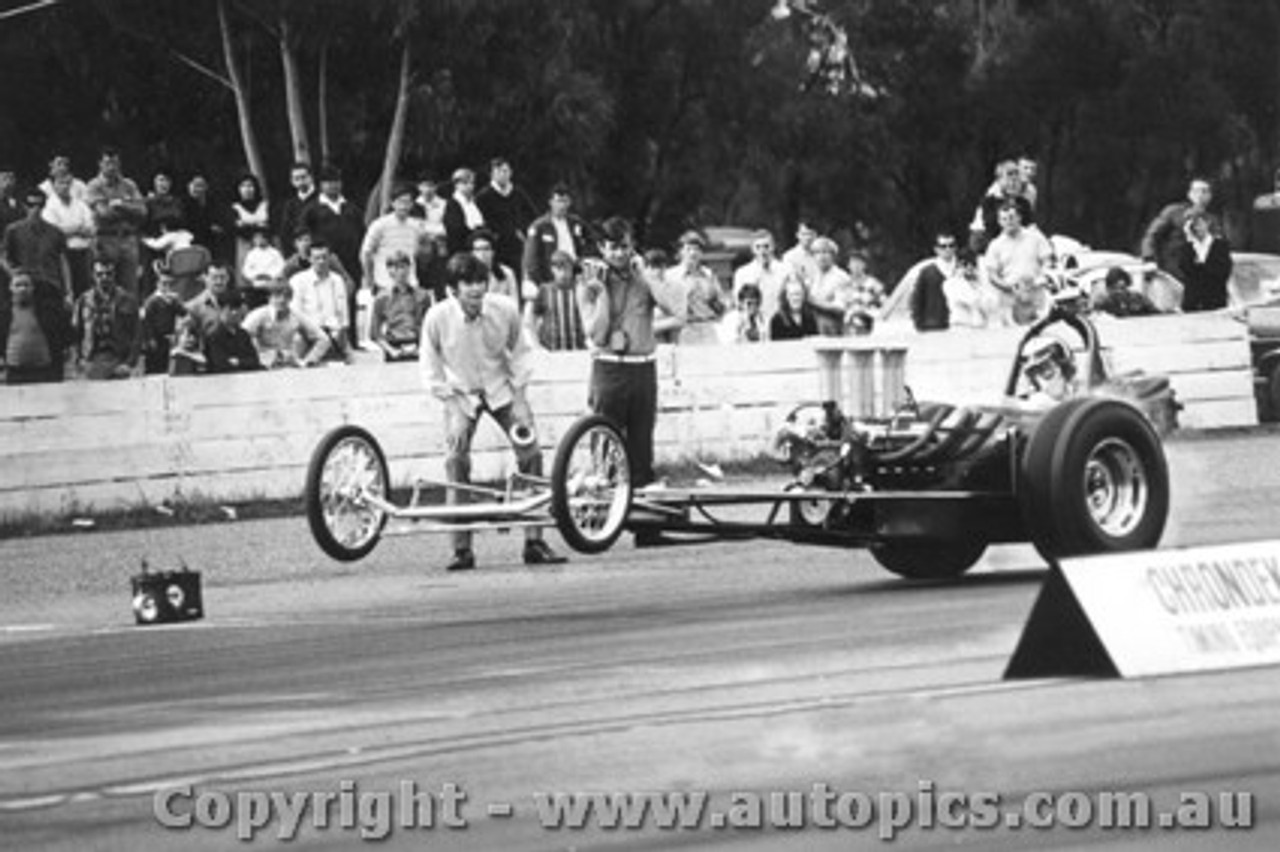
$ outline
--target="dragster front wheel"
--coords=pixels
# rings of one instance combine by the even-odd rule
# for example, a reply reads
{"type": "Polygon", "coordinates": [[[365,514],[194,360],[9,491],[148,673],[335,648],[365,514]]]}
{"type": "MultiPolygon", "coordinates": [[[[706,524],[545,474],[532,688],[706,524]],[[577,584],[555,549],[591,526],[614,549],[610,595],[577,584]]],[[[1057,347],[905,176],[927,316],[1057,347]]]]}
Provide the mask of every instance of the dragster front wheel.
{"type": "Polygon", "coordinates": [[[623,530],[630,508],[633,493],[627,449],[621,431],[607,418],[600,415],[590,415],[579,419],[567,431],[558,445],[551,474],[552,512],[557,528],[565,542],[576,551],[591,554],[603,552],[613,545],[623,530]]]}
{"type": "Polygon", "coordinates": [[[313,452],[306,477],[305,500],[308,520],[313,537],[324,552],[340,561],[358,561],[369,553],[378,542],[387,519],[386,512],[369,501],[372,496],[386,501],[390,488],[385,455],[370,433],[356,426],[344,425],[327,433],[313,452]]]}

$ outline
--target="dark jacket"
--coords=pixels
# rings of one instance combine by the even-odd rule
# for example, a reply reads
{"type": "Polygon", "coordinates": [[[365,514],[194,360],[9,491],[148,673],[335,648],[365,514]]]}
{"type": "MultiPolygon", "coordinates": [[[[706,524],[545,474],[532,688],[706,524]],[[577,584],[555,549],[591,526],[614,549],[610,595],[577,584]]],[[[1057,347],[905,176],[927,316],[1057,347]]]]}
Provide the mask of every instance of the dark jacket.
{"type": "MultiPolygon", "coordinates": [[[[34,294],[36,319],[40,326],[55,362],[65,355],[66,350],[74,343],[74,332],[71,321],[71,315],[67,308],[61,291],[52,283],[36,279],[34,294]]],[[[0,357],[6,352],[13,315],[12,296],[7,284],[0,296],[0,357]]]]}
{"type": "Polygon", "coordinates": [[[191,233],[195,244],[207,248],[214,259],[224,263],[229,259],[227,238],[229,226],[224,206],[207,195],[203,203],[188,194],[182,199],[182,211],[184,227],[191,233]]]}
{"type": "Polygon", "coordinates": [[[446,256],[451,257],[455,254],[469,250],[469,244],[471,229],[467,226],[465,213],[462,207],[451,195],[446,201],[443,219],[446,235],[446,256]]]}
{"type": "Polygon", "coordinates": [[[798,323],[788,310],[780,310],[771,317],[769,326],[770,340],[787,340],[815,336],[819,334],[816,315],[813,308],[806,302],[802,307],[798,323]]]}
{"type": "Polygon", "coordinates": [[[78,298],[72,320],[81,360],[87,360],[108,353],[122,363],[133,364],[137,359],[140,348],[140,320],[138,304],[126,291],[116,288],[108,303],[103,302],[97,288],[91,288],[78,298]],[[104,331],[108,336],[104,338],[97,336],[104,331]]]}
{"type": "Polygon", "coordinates": [[[258,370],[263,369],[257,351],[249,334],[243,328],[220,325],[209,333],[204,343],[204,352],[206,359],[208,373],[221,373],[258,370]]]}
{"type": "Polygon", "coordinates": [[[66,238],[61,230],[38,216],[25,218],[11,224],[3,231],[3,251],[5,261],[11,269],[25,268],[34,275],[56,284],[63,284],[62,261],[66,251],[66,238]]]}
{"type": "MultiPolygon", "coordinates": [[[[558,236],[550,214],[545,214],[534,221],[529,227],[526,235],[521,266],[524,280],[530,280],[538,284],[548,283],[553,280],[550,264],[550,257],[558,249],[558,236]]],[[[590,254],[590,234],[587,226],[581,218],[571,214],[567,217],[569,229],[573,241],[575,257],[581,258],[590,254]]]]}
{"type": "Polygon", "coordinates": [[[487,226],[496,236],[495,253],[497,261],[514,269],[521,268],[525,230],[537,214],[536,209],[526,193],[515,185],[505,197],[490,185],[480,190],[476,197],[476,203],[484,217],[487,226]]]}
{"type": "Polygon", "coordinates": [[[303,222],[316,240],[327,243],[332,253],[340,259],[346,269],[357,270],[361,268],[359,254],[365,230],[363,216],[358,206],[346,199],[336,214],[330,207],[322,202],[318,193],[308,204],[302,214],[303,222]]]}
{"type": "Polygon", "coordinates": [[[911,315],[917,331],[946,330],[950,325],[950,313],[943,286],[946,279],[945,275],[936,263],[928,263],[920,270],[910,295],[911,305],[911,315]]]}
{"type": "Polygon", "coordinates": [[[1184,285],[1183,310],[1188,312],[1213,310],[1226,307],[1228,299],[1226,286],[1233,267],[1229,243],[1223,238],[1214,238],[1203,262],[1198,261],[1192,243],[1184,242],[1179,248],[1179,264],[1184,274],[1184,285]]]}
{"type": "Polygon", "coordinates": [[[314,189],[306,198],[299,198],[296,192],[292,193],[280,206],[274,221],[279,225],[277,234],[281,251],[287,254],[291,252],[294,246],[294,241],[300,227],[305,227],[303,215],[308,205],[315,199],[317,193],[314,189]]]}

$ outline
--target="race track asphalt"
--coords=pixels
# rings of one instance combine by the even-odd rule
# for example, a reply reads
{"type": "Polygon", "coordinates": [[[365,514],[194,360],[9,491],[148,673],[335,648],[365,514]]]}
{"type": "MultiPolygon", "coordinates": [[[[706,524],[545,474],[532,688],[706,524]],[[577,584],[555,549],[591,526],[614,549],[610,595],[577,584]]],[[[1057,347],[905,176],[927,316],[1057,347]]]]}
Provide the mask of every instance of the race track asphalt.
{"type": "MultiPolygon", "coordinates": [[[[409,849],[992,849],[1276,849],[1280,847],[1280,682],[1275,668],[1135,680],[1075,679],[1004,681],[1000,678],[1045,572],[1026,546],[994,548],[976,571],[954,584],[913,584],[894,579],[862,553],[770,543],[722,543],[639,551],[624,543],[604,557],[576,557],[565,567],[529,569],[519,563],[519,538],[495,533],[477,540],[481,569],[464,577],[444,574],[445,542],[431,537],[393,538],[356,566],[334,563],[313,546],[302,518],[0,541],[0,849],[135,850],[274,848],[281,822],[262,827],[252,845],[238,842],[234,828],[165,829],[154,816],[157,796],[187,789],[216,806],[220,795],[342,793],[438,792],[451,784],[468,796],[457,809],[465,828],[393,826],[380,848],[409,849]],[[886,843],[876,821],[864,828],[822,828],[810,810],[806,828],[779,831],[703,825],[690,830],[556,830],[539,824],[534,796],[547,792],[706,791],[723,814],[734,792],[819,792],[909,802],[914,824],[886,843]],[[943,794],[997,794],[1013,808],[1029,793],[1096,794],[1113,791],[1145,794],[1162,807],[1186,791],[1253,793],[1253,830],[994,829],[921,827],[922,813],[943,794]],[[142,556],[161,568],[184,561],[204,574],[208,617],[198,624],[134,628],[127,581],[142,556]]],[[[1280,537],[1280,431],[1176,439],[1169,446],[1175,501],[1164,547],[1280,537]]],[[[316,828],[312,810],[293,849],[362,849],[358,812],[344,830],[336,804],[328,828],[316,828]]],[[[191,801],[169,798],[173,811],[189,814],[191,801]]]]}

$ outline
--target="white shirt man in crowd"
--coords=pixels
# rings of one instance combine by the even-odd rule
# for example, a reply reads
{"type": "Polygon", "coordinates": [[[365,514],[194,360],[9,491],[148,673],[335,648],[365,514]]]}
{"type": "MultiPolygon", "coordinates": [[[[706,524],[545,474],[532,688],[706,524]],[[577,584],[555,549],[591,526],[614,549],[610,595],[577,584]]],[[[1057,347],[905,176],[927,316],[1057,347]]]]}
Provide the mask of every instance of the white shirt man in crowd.
{"type": "Polygon", "coordinates": [[[782,260],[789,265],[795,276],[811,291],[816,284],[819,270],[813,247],[818,235],[817,231],[807,222],[802,220],[798,225],[796,235],[797,243],[782,255],[782,260]]]}
{"type": "Polygon", "coordinates": [[[793,276],[792,267],[775,257],[773,237],[768,230],[760,230],[754,234],[752,242],[753,260],[734,271],[733,287],[735,304],[739,299],[739,294],[743,286],[750,284],[758,287],[761,297],[761,306],[766,326],[779,307],[779,299],[785,282],[793,276]]]}
{"type": "Polygon", "coordinates": [[[409,276],[415,287],[418,283],[414,260],[420,252],[426,233],[424,221],[411,215],[414,203],[413,189],[408,183],[393,187],[391,199],[391,210],[370,223],[361,245],[360,256],[363,272],[363,284],[373,296],[388,291],[394,284],[387,266],[387,258],[404,253],[411,261],[409,276]]]}
{"type": "MultiPolygon", "coordinates": [[[[471,444],[480,415],[487,412],[513,441],[519,471],[532,476],[542,475],[542,459],[526,391],[532,374],[531,350],[516,303],[507,297],[487,291],[489,272],[485,264],[467,252],[449,258],[447,276],[453,295],[430,308],[423,323],[420,342],[420,368],[425,389],[444,405],[446,474],[450,482],[469,483],[471,468],[471,444]]],[[[552,564],[566,561],[543,541],[539,527],[527,527],[523,557],[525,564],[552,564]]],[[[470,532],[453,533],[454,557],[445,570],[458,571],[475,568],[470,532]]],[[[457,490],[448,488],[447,501],[452,504],[460,501],[457,490]]]]}
{"type": "Polygon", "coordinates": [[[1047,307],[1047,295],[1044,274],[1053,257],[1053,247],[1036,227],[1024,227],[1019,207],[1012,203],[1007,203],[998,210],[1001,232],[991,243],[983,256],[982,266],[986,280],[995,290],[998,297],[997,323],[1007,325],[1011,323],[1026,324],[1047,307]]]}
{"type": "Polygon", "coordinates": [[[70,197],[81,201],[85,200],[87,193],[87,183],[72,174],[70,158],[65,155],[54,155],[49,164],[49,176],[38,186],[46,195],[52,198],[55,193],[54,184],[59,175],[67,175],[70,197]]]}
{"type": "Polygon", "coordinates": [[[836,263],[838,246],[831,238],[822,237],[812,242],[816,261],[815,276],[809,286],[809,300],[816,314],[819,333],[828,336],[840,336],[845,333],[849,311],[854,307],[855,299],[852,277],[836,263]]]}
{"type": "Polygon", "coordinates": [[[314,238],[310,247],[310,266],[294,275],[289,282],[293,290],[292,309],[319,327],[329,339],[332,348],[341,354],[345,361],[351,362],[351,351],[348,334],[351,322],[347,296],[347,282],[333,270],[330,261],[330,250],[327,244],[314,238]]]}
{"type": "Polygon", "coordinates": [[[287,281],[277,281],[272,285],[268,303],[249,312],[242,323],[242,328],[250,337],[258,353],[260,363],[267,369],[316,366],[321,362],[331,347],[329,339],[316,324],[292,308],[293,289],[287,281]]]}
{"type": "Polygon", "coordinates": [[[680,260],[665,273],[668,280],[680,285],[684,306],[684,320],[679,329],[678,342],[682,345],[695,345],[716,344],[720,342],[719,323],[727,312],[724,295],[715,273],[702,263],[705,241],[697,231],[688,231],[680,237],[680,260]]]}
{"type": "Polygon", "coordinates": [[[429,239],[443,244],[445,237],[444,214],[447,201],[438,195],[438,184],[434,178],[424,177],[418,181],[418,194],[414,201],[413,216],[423,220],[425,231],[429,239]]]}

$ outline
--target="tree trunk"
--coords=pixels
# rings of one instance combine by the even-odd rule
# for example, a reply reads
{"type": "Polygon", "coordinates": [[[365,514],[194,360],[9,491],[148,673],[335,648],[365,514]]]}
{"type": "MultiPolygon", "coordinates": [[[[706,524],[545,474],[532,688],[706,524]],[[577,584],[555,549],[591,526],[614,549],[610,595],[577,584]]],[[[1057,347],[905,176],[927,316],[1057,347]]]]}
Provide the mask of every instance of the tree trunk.
{"type": "Polygon", "coordinates": [[[264,165],[257,143],[251,118],[248,98],[235,54],[226,7],[225,0],[218,0],[217,8],[222,45],[228,76],[235,99],[241,136],[247,164],[252,174],[256,175],[262,184],[265,198],[267,185],[264,165]]]}
{"type": "Polygon", "coordinates": [[[318,99],[317,110],[321,159],[323,163],[331,163],[331,150],[329,130],[328,93],[328,70],[329,44],[327,39],[321,44],[318,66],[318,99]]]}
{"type": "Polygon", "coordinates": [[[411,71],[411,41],[406,37],[402,46],[398,90],[395,110],[387,142],[382,170],[376,193],[366,208],[366,220],[371,221],[379,215],[390,198],[393,183],[402,153],[409,106],[412,76],[411,71]]]}
{"type": "Polygon", "coordinates": [[[311,164],[310,148],[302,103],[301,84],[297,56],[287,17],[282,16],[280,20],[279,40],[286,97],[286,104],[295,162],[311,164]]]}

